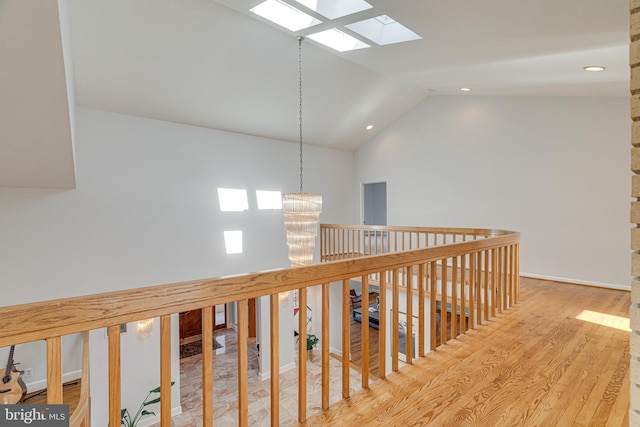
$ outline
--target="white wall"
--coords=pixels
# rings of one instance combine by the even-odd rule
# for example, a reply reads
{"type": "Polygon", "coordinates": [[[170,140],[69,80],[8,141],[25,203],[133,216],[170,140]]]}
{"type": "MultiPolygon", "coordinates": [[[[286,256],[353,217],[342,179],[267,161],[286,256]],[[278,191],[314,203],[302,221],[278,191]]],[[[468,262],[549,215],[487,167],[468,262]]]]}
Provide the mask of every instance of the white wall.
{"type": "MultiPolygon", "coordinates": [[[[298,148],[296,144],[184,125],[110,113],[79,107],[76,111],[76,148],[77,190],[0,188],[0,282],[6,290],[2,305],[7,305],[283,267],[289,264],[281,211],[257,211],[255,189],[290,191],[298,190],[298,148]],[[249,210],[244,212],[219,212],[217,187],[247,188],[249,196],[249,210]],[[225,255],[223,230],[244,229],[244,254],[225,255]]],[[[305,146],[305,191],[323,193],[324,205],[321,221],[332,223],[353,222],[352,193],[348,183],[352,182],[353,153],[305,146]]],[[[128,371],[131,387],[124,396],[123,407],[136,407],[150,387],[158,384],[158,373],[154,361],[145,366],[145,352],[134,355],[123,355],[123,363],[136,367],[128,371]]],[[[26,346],[16,348],[16,358],[21,368],[34,367],[34,378],[46,378],[44,360],[26,346]]],[[[94,381],[92,416],[95,425],[105,425],[107,397],[94,381]]],[[[157,347],[157,329],[149,339],[141,343],[132,331],[123,340],[123,349],[141,346],[153,353],[157,347]]],[[[92,369],[103,366],[106,353],[95,351],[92,355],[92,369]]],[[[92,344],[99,349],[105,341],[103,330],[92,333],[92,344]]],[[[1,349],[0,361],[5,360],[9,349],[1,349]]],[[[79,359],[70,364],[70,370],[79,369],[79,359]]],[[[174,387],[174,402],[178,402],[178,387],[174,387]]],[[[177,371],[178,363],[175,359],[172,370],[177,371]]]]}
{"type": "Polygon", "coordinates": [[[629,205],[630,183],[628,143],[630,136],[628,99],[619,98],[503,97],[433,97],[428,98],[407,114],[384,130],[356,152],[354,191],[358,191],[361,183],[387,180],[388,184],[388,223],[395,225],[449,226],[512,229],[522,232],[521,272],[555,278],[629,288],[629,205]]]}

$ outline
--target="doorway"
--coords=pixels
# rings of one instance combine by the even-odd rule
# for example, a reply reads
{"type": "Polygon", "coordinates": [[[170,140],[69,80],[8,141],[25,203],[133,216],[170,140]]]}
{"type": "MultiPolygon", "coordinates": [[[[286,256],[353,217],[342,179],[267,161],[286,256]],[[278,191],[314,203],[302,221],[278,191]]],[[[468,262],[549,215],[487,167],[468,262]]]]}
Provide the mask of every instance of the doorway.
{"type": "MultiPolygon", "coordinates": [[[[193,337],[200,337],[202,333],[202,310],[198,309],[180,313],[179,318],[180,339],[183,340],[193,337]]],[[[214,307],[214,330],[219,329],[227,328],[227,312],[225,303],[214,307]]]]}
{"type": "Polygon", "coordinates": [[[387,225],[387,186],[386,182],[376,182],[372,183],[367,183],[363,184],[363,224],[368,225],[387,225]]]}

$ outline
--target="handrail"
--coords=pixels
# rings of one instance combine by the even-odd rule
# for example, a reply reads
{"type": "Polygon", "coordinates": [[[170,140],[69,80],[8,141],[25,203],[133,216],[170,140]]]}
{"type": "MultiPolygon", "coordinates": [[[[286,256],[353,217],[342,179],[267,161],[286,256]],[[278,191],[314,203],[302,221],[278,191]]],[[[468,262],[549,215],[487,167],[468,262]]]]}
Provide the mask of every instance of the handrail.
{"type": "Polygon", "coordinates": [[[218,278],[198,280],[83,296],[10,306],[0,307],[0,317],[15,319],[0,329],[0,347],[40,340],[53,336],[67,335],[134,321],[247,299],[290,291],[300,288],[341,280],[346,276],[366,275],[382,270],[391,270],[405,267],[420,262],[428,262],[471,251],[481,251],[519,242],[519,233],[514,232],[487,239],[463,242],[396,253],[384,254],[359,259],[337,260],[313,265],[218,278]]]}
{"type": "MultiPolygon", "coordinates": [[[[425,319],[427,311],[431,317],[431,336],[429,348],[434,350],[458,333],[456,315],[450,316],[453,329],[449,330],[445,308],[451,307],[453,313],[470,313],[470,320],[460,319],[462,333],[507,308],[518,300],[519,233],[499,230],[445,228],[321,225],[321,258],[329,261],[309,266],[283,269],[227,277],[198,280],[4,307],[0,307],[0,316],[7,320],[0,332],[0,347],[45,339],[56,343],[61,336],[103,328],[109,328],[110,425],[119,423],[120,324],[156,317],[161,317],[161,366],[169,366],[170,314],[199,309],[206,313],[212,306],[233,302],[238,303],[238,325],[245,325],[247,315],[246,302],[250,298],[270,296],[274,307],[279,293],[298,290],[303,302],[308,287],[322,285],[322,330],[328,332],[329,312],[329,283],[342,281],[342,299],[343,345],[348,345],[349,323],[351,316],[349,309],[349,286],[352,279],[359,280],[365,290],[370,280],[391,291],[389,299],[384,291],[380,293],[380,311],[389,309],[393,312],[392,322],[398,323],[399,300],[402,293],[408,304],[407,322],[411,331],[412,316],[418,316],[421,337],[426,336],[425,319]],[[350,240],[340,233],[414,233],[417,243],[406,245],[403,236],[402,245],[365,257],[366,244],[356,247],[354,238],[350,240]],[[350,243],[349,250],[356,248],[360,257],[328,260],[327,254],[339,257],[335,249],[343,247],[335,241],[336,237],[350,243]],[[419,299],[419,307],[412,312],[414,294],[419,299]],[[440,329],[436,330],[437,311],[441,311],[440,329]]],[[[247,424],[246,368],[246,342],[239,336],[239,425],[247,424]]],[[[328,406],[328,392],[324,386],[328,373],[328,338],[323,335],[323,408],[328,406]]],[[[161,403],[161,426],[170,425],[170,394],[163,393],[161,403]]],[[[393,328],[389,343],[393,354],[399,352],[398,328],[393,328]]],[[[368,340],[369,314],[362,310],[363,342],[368,340]]],[[[299,404],[299,421],[305,421],[306,403],[303,397],[299,404]]],[[[170,369],[162,369],[160,384],[168,384],[171,376],[170,369]]],[[[59,348],[53,344],[48,356],[53,359],[59,359],[59,348]]],[[[302,353],[306,330],[301,323],[299,348],[302,353]]],[[[272,331],[276,343],[271,346],[272,356],[277,358],[277,329],[272,331]]],[[[343,397],[349,397],[348,379],[343,377],[343,397]]],[[[386,339],[381,336],[381,355],[386,357],[386,339]]],[[[411,363],[411,340],[407,340],[407,363],[411,363]]],[[[425,343],[420,338],[418,357],[425,354],[425,343]]],[[[363,307],[370,304],[368,292],[363,292],[363,307]]],[[[396,354],[392,360],[392,370],[398,370],[398,359],[396,354]]],[[[305,379],[299,383],[299,395],[304,396],[305,379]]],[[[363,386],[368,387],[368,372],[363,372],[363,386]]],[[[385,316],[380,317],[380,331],[387,324],[385,316]]],[[[343,360],[343,375],[348,373],[348,360],[343,360]]],[[[305,369],[305,362],[299,364],[301,379],[305,369]]],[[[384,360],[380,360],[382,378],[385,373],[384,360]]],[[[209,369],[203,375],[212,375],[209,369]]],[[[206,419],[212,418],[209,411],[206,419]]]]}

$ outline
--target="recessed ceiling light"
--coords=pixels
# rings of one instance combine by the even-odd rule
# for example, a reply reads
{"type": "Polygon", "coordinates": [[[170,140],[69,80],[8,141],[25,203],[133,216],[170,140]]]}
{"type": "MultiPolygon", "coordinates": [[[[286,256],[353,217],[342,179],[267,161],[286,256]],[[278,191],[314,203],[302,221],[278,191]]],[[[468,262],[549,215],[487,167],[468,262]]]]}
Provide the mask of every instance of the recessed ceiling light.
{"type": "Polygon", "coordinates": [[[335,28],[310,35],[307,37],[324,45],[341,52],[371,47],[367,44],[335,28]]]}
{"type": "Polygon", "coordinates": [[[470,92],[471,90],[470,88],[466,87],[462,87],[461,86],[460,91],[466,92],[470,92]]]}
{"type": "Polygon", "coordinates": [[[267,0],[251,9],[250,11],[276,24],[286,28],[292,31],[296,31],[307,28],[322,23],[322,22],[290,5],[279,0],[267,0]]]}
{"type": "Polygon", "coordinates": [[[587,66],[583,68],[586,71],[598,72],[606,70],[605,69],[605,67],[601,66],[587,66]]]}
{"type": "Polygon", "coordinates": [[[370,124],[371,125],[367,125],[366,127],[366,130],[372,130],[374,126],[370,124]]]}

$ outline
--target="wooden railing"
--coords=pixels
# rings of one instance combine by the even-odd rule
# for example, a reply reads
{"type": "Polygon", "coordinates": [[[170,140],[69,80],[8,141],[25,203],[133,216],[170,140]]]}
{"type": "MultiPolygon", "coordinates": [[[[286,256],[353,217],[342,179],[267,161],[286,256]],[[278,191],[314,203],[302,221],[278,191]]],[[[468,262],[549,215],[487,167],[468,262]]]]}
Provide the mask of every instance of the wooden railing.
{"type": "MultiPolygon", "coordinates": [[[[385,378],[387,372],[398,370],[401,363],[412,363],[416,345],[418,358],[454,337],[502,312],[518,301],[519,233],[489,230],[444,229],[405,227],[365,227],[321,226],[321,256],[324,262],[316,265],[229,277],[193,281],[13,306],[0,308],[5,325],[0,331],[0,347],[46,339],[47,351],[48,386],[55,392],[47,394],[49,404],[62,403],[61,336],[103,328],[108,330],[109,401],[93,403],[109,407],[109,426],[120,425],[121,392],[120,351],[120,324],[160,317],[160,388],[170,390],[172,377],[179,374],[171,371],[171,315],[201,308],[203,315],[203,426],[211,426],[213,422],[212,368],[213,308],[217,304],[236,303],[238,331],[238,425],[248,426],[247,300],[251,298],[269,297],[271,310],[271,425],[279,425],[279,325],[278,294],[298,290],[300,311],[298,354],[305,355],[307,291],[311,286],[322,286],[321,358],[322,372],[321,405],[323,409],[329,408],[329,359],[330,283],[341,282],[341,307],[338,311],[342,325],[342,335],[338,340],[342,346],[342,397],[349,398],[349,355],[352,314],[349,295],[353,283],[360,283],[362,294],[362,388],[369,388],[369,310],[369,285],[379,288],[379,377],[385,378]],[[400,324],[401,306],[405,307],[403,329],[413,338],[414,320],[417,325],[416,341],[405,338],[405,348],[400,348],[400,328],[387,326],[400,324]],[[389,369],[386,361],[391,354],[389,369]]],[[[307,416],[306,357],[298,357],[298,421],[303,422],[307,416]]],[[[171,393],[162,393],[160,402],[161,426],[171,426],[171,393]]]]}

